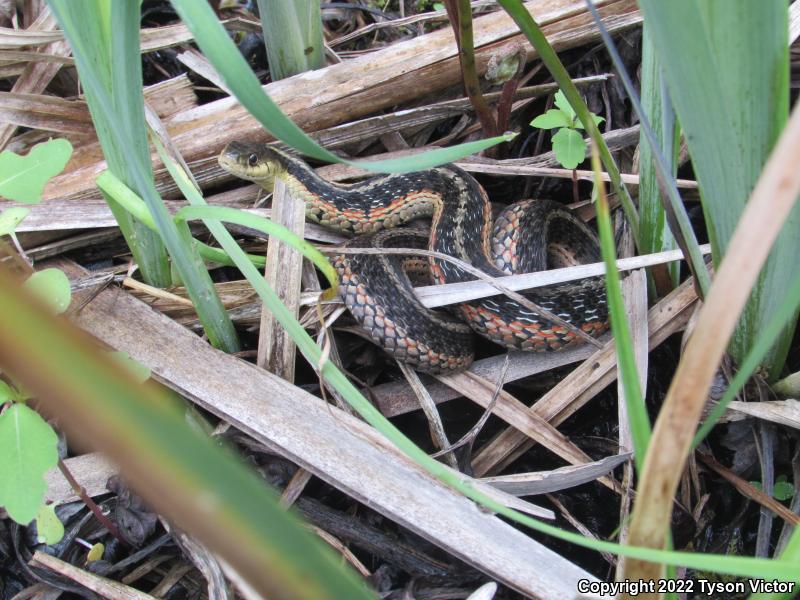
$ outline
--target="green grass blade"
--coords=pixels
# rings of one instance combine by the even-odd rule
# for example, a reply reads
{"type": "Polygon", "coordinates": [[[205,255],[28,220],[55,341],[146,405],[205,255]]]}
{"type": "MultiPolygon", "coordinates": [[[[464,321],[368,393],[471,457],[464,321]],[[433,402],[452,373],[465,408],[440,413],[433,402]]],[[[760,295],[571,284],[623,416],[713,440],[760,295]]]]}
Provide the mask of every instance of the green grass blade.
{"type": "Polygon", "coordinates": [[[795,276],[794,281],[788,290],[780,305],[767,324],[745,358],[735,376],[728,386],[723,396],[710,412],[695,436],[693,443],[693,448],[697,446],[708,434],[723,414],[728,405],[736,396],[756,370],[775,343],[791,321],[796,318],[797,312],[800,307],[800,276],[795,276]]]}
{"type": "MultiPolygon", "coordinates": [[[[181,208],[174,217],[177,221],[199,219],[204,221],[211,220],[236,224],[259,231],[277,239],[289,245],[309,259],[319,268],[334,290],[338,284],[338,277],[336,271],[324,255],[311,244],[284,227],[265,218],[250,214],[230,207],[216,206],[189,206],[181,208]]],[[[165,162],[170,171],[175,167],[165,162]]]]}
{"type": "MultiPolygon", "coordinates": [[[[727,557],[694,553],[674,552],[642,548],[635,548],[587,538],[538,521],[501,505],[494,500],[475,490],[458,475],[431,458],[416,446],[389,422],[367,401],[339,369],[329,361],[321,365],[322,374],[354,407],[370,423],[377,428],[405,453],[433,475],[491,510],[543,533],[589,548],[638,558],[645,560],[745,576],[785,578],[794,572],[796,566],[788,561],[778,560],[770,561],[746,557],[727,557]]],[[[320,365],[321,353],[313,340],[280,301],[248,258],[221,224],[209,221],[209,227],[225,251],[249,280],[261,297],[265,305],[290,334],[303,354],[312,365],[320,365]]],[[[170,217],[160,204],[151,206],[152,192],[146,188],[145,199],[160,230],[175,231],[175,238],[179,238],[177,231],[163,224],[170,217]]],[[[174,0],[182,14],[196,10],[209,10],[205,3],[174,0]]],[[[113,115],[109,100],[100,93],[99,109],[113,115]]],[[[258,94],[250,98],[256,103],[263,103],[265,97],[259,87],[258,94]]],[[[190,202],[194,191],[194,202],[203,203],[192,188],[188,191],[190,202]]],[[[225,35],[223,45],[233,46],[225,35]]],[[[133,170],[138,180],[143,178],[142,173],[133,170]]],[[[238,496],[241,492],[238,488],[230,487],[238,496]]],[[[213,24],[221,30],[218,22],[213,18],[213,24]]],[[[248,69],[253,82],[257,85],[257,81],[248,69]]],[[[593,122],[587,126],[587,130],[592,131],[593,122]]],[[[318,147],[310,155],[317,156],[318,147]]],[[[440,150],[437,159],[445,155],[440,150]]],[[[285,123],[279,123],[279,127],[287,127],[285,123]]],[[[606,169],[611,173],[612,169],[606,164],[606,169]]],[[[206,40],[200,44],[213,43],[206,40]]],[[[217,41],[221,38],[210,38],[217,41]]]]}
{"type": "MultiPolygon", "coordinates": [[[[643,27],[642,40],[641,95],[642,106],[650,122],[653,132],[660,143],[660,149],[674,178],[677,172],[678,129],[674,120],[674,113],[668,93],[662,84],[664,83],[658,60],[646,23],[643,27]]],[[[667,225],[665,213],[661,203],[656,171],[651,150],[642,131],[639,143],[639,212],[640,216],[642,253],[651,253],[675,249],[676,243],[667,225]]],[[[679,264],[675,262],[666,267],[673,287],[678,284],[679,264]]]]}
{"type": "Polygon", "coordinates": [[[613,189],[618,194],[638,247],[639,241],[639,218],[635,207],[628,191],[621,179],[619,170],[589,110],[556,53],[528,11],[519,0],[498,0],[498,2],[512,18],[536,50],[540,58],[566,97],[590,137],[597,145],[603,165],[608,173],[613,189]]]}
{"type": "MultiPolygon", "coordinates": [[[[72,47],[82,81],[93,79],[93,85],[85,85],[85,92],[97,134],[110,169],[130,187],[142,194],[135,183],[129,158],[134,153],[149,158],[145,139],[143,147],[143,129],[134,129],[144,123],[141,96],[141,75],[139,53],[139,3],[131,0],[119,1],[112,12],[109,0],[84,0],[77,2],[50,0],[49,4],[72,47]],[[101,89],[113,97],[114,110],[109,111],[107,118],[99,108],[96,89],[101,89]],[[127,139],[114,133],[123,127],[133,134],[127,139]]],[[[110,207],[146,281],[156,286],[165,287],[171,283],[166,252],[159,236],[149,230],[112,202],[110,207]]]]}
{"type": "MultiPolygon", "coordinates": [[[[680,144],[680,129],[676,121],[674,109],[646,23],[642,35],[641,96],[642,107],[649,120],[653,132],[660,145],[660,151],[673,178],[677,175],[677,163],[680,144]]],[[[651,150],[644,133],[641,132],[639,146],[639,169],[640,181],[638,197],[642,231],[642,250],[649,253],[675,249],[677,244],[667,224],[666,216],[661,201],[656,168],[651,150]]],[[[662,267],[668,275],[671,287],[676,287],[679,281],[680,265],[676,262],[662,267]]]]}
{"type": "Polygon", "coordinates": [[[283,0],[257,0],[262,26],[270,71],[273,81],[303,72],[324,67],[324,54],[320,0],[294,0],[290,3],[283,0]]]}
{"type": "MultiPolygon", "coordinates": [[[[157,233],[158,228],[144,201],[109,171],[105,171],[96,179],[96,184],[106,199],[114,202],[135,217],[146,226],[157,233]]],[[[206,260],[229,266],[235,266],[232,260],[224,251],[210,246],[195,239],[193,242],[201,257],[206,260]]],[[[247,254],[248,259],[256,266],[264,268],[266,262],[263,256],[247,254]]]]}
{"type": "MultiPolygon", "coordinates": [[[[118,99],[114,90],[107,89],[102,80],[104,69],[94,64],[108,53],[99,56],[92,52],[102,52],[98,42],[90,38],[89,31],[95,34],[103,29],[99,26],[84,31],[78,23],[85,22],[90,23],[98,15],[85,13],[86,5],[65,0],[50,0],[50,5],[69,39],[87,97],[92,99],[90,106],[94,121],[101,124],[98,134],[103,130],[113,142],[110,157],[122,152],[129,182],[127,186],[134,190],[143,198],[158,229],[158,235],[168,249],[174,265],[184,284],[212,345],[230,352],[238,350],[239,345],[235,330],[217,294],[203,262],[193,246],[188,230],[180,230],[173,221],[154,186],[143,116],[139,122],[142,127],[138,130],[136,117],[120,111],[135,110],[130,107],[131,99],[118,99]],[[139,147],[139,153],[124,150],[139,147]],[[127,107],[118,110],[117,104],[127,107]]],[[[133,20],[132,23],[115,22],[117,27],[132,29],[127,33],[120,33],[123,37],[136,35],[136,54],[127,58],[138,66],[138,17],[139,2],[135,0],[119,0],[114,5],[115,19],[133,20]]],[[[143,102],[140,80],[135,92],[136,101],[143,115],[143,102]]],[[[132,50],[132,41],[127,37],[120,44],[120,51],[132,50]]],[[[135,90],[126,84],[120,84],[126,93],[133,94],[135,90]]],[[[116,212],[125,212],[113,201],[110,206],[116,212]]],[[[148,236],[152,234],[145,225],[140,223],[143,230],[148,236]]]]}
{"type": "MultiPolygon", "coordinates": [[[[782,577],[796,567],[788,562],[744,557],[732,557],[631,547],[585,537],[539,521],[500,504],[495,500],[476,490],[457,473],[430,457],[390,422],[374,407],[333,363],[326,361],[321,366],[321,374],[369,424],[373,426],[410,458],[433,476],[490,510],[537,531],[584,547],[666,564],[754,577],[782,577]]],[[[252,285],[266,307],[292,338],[303,355],[311,365],[319,366],[322,356],[320,348],[281,301],[225,228],[218,222],[208,221],[207,226],[224,250],[252,285]]],[[[202,205],[206,203],[183,173],[175,180],[192,205],[202,205]]],[[[176,170],[181,170],[173,163],[176,170]]]]}
{"type": "Polygon", "coordinates": [[[79,334],[64,321],[51,318],[3,271],[0,278],[0,364],[36,395],[79,436],[106,450],[151,505],[227,559],[265,597],[286,597],[312,599],[373,598],[351,570],[342,567],[340,558],[302,527],[298,519],[278,506],[277,495],[244,463],[214,441],[186,424],[180,404],[156,384],[140,385],[116,360],[95,350],[94,343],[79,334]]]}
{"type": "MultiPolygon", "coordinates": [[[[788,115],[788,35],[786,2],[751,2],[747,0],[676,0],[665,2],[658,0],[641,0],[640,5],[663,67],[673,102],[684,132],[699,185],[715,263],[719,264],[747,199],[788,115]]],[[[780,234],[734,334],[730,349],[736,361],[742,361],[777,308],[793,278],[800,249],[800,207],[796,206],[780,234]]],[[[765,364],[773,375],[783,364],[795,323],[794,318],[765,359],[765,364]]]]}
{"type": "Polygon", "coordinates": [[[671,167],[660,151],[661,146],[649,124],[649,120],[642,107],[636,91],[612,40],[591,0],[587,0],[587,4],[623,85],[641,124],[641,131],[648,143],[648,148],[653,159],[653,165],[667,202],[664,206],[666,215],[673,233],[686,258],[699,291],[701,298],[707,293],[710,286],[710,279],[695,234],[675,183],[671,176],[671,167]]]}
{"type": "Polygon", "coordinates": [[[173,5],[183,21],[189,27],[201,49],[239,101],[272,135],[306,155],[322,160],[350,164],[372,171],[398,173],[422,170],[441,164],[451,162],[513,138],[511,134],[435,150],[404,158],[379,161],[350,161],[344,160],[320,146],[287,117],[262,89],[256,77],[207,3],[194,0],[172,0],[173,5]]]}
{"type": "Polygon", "coordinates": [[[624,390],[625,402],[629,416],[635,463],[638,471],[642,468],[649,443],[651,432],[651,426],[642,394],[627,316],[621,290],[619,273],[616,267],[616,256],[615,241],[608,203],[601,175],[602,171],[598,151],[593,143],[591,151],[592,166],[595,178],[595,187],[599,191],[596,204],[597,223],[601,249],[605,270],[606,293],[611,324],[618,361],[618,367],[624,390]]]}
{"type": "MultiPolygon", "coordinates": [[[[756,593],[749,596],[748,600],[790,600],[797,597],[798,586],[800,586],[800,569],[797,569],[794,576],[787,580],[795,583],[793,590],[787,593],[774,592],[772,593],[756,593]]],[[[780,559],[792,562],[800,566],[800,527],[796,526],[784,550],[781,554],[780,559]]]]}

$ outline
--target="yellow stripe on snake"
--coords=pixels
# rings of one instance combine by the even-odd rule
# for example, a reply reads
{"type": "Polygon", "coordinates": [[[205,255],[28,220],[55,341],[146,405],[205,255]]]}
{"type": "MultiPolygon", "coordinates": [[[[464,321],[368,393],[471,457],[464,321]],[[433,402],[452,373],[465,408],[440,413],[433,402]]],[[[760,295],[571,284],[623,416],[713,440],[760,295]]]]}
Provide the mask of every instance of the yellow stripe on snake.
{"type": "MultiPolygon", "coordinates": [[[[292,194],[305,200],[307,219],[327,227],[358,236],[348,243],[349,247],[425,248],[461,259],[493,277],[544,270],[556,266],[565,255],[573,262],[585,263],[600,261],[597,237],[587,225],[562,205],[549,200],[525,200],[506,207],[493,224],[491,206],[484,190],[473,177],[456,166],[448,165],[420,172],[371,178],[353,185],[337,185],[323,179],[300,158],[263,144],[231,142],[219,156],[219,164],[228,172],[271,191],[275,179],[283,180],[292,194]],[[396,227],[422,217],[432,217],[431,235],[396,227]]],[[[446,312],[427,309],[414,294],[412,284],[404,270],[404,256],[355,254],[337,256],[333,263],[339,273],[343,300],[362,328],[386,351],[420,371],[435,372],[464,369],[474,360],[473,331],[509,349],[532,351],[555,351],[580,341],[574,332],[543,317],[502,295],[459,304],[453,310],[463,321],[446,312]]],[[[601,278],[588,279],[539,288],[524,295],[538,305],[592,336],[601,335],[608,327],[604,285],[601,278]]],[[[429,257],[431,278],[438,284],[475,280],[474,276],[448,262],[429,257]]]]}

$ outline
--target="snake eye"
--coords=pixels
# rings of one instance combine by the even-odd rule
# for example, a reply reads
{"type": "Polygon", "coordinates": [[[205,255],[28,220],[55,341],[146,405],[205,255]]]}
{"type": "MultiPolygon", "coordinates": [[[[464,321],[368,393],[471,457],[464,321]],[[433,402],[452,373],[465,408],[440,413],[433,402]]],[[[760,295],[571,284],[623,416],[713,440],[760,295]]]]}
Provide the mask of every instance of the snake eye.
{"type": "Polygon", "coordinates": [[[259,158],[257,154],[255,153],[251,153],[248,157],[248,164],[252,167],[256,166],[258,164],[259,158]]]}

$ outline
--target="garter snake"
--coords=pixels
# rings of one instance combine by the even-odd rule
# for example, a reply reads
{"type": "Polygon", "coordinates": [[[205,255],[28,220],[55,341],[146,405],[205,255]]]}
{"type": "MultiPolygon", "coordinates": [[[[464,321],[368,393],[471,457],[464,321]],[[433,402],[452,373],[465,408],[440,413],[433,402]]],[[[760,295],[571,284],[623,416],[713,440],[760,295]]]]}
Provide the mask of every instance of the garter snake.
{"type": "MultiPolygon", "coordinates": [[[[493,222],[491,206],[484,190],[474,178],[453,164],[414,173],[374,177],[353,185],[337,185],[324,180],[300,158],[264,144],[231,142],[220,155],[219,164],[228,172],[271,191],[275,178],[283,180],[291,193],[305,201],[307,219],[327,227],[358,236],[348,243],[349,247],[426,248],[461,259],[492,276],[538,271],[569,263],[597,262],[601,259],[596,234],[581,220],[556,201],[528,200],[509,205],[493,222]],[[432,217],[430,236],[405,228],[395,228],[421,217],[432,217]]],[[[474,356],[472,329],[492,341],[512,349],[536,351],[558,350],[576,341],[576,334],[502,295],[459,304],[454,310],[461,320],[448,313],[425,308],[414,295],[407,267],[417,272],[421,262],[395,255],[349,254],[336,257],[333,262],[340,276],[342,298],[354,317],[376,343],[397,358],[422,371],[435,372],[467,368],[474,356]]],[[[608,329],[604,284],[599,277],[539,288],[525,297],[590,335],[596,336],[608,329]]],[[[475,280],[474,276],[448,262],[431,257],[426,261],[435,284],[475,280]]]]}

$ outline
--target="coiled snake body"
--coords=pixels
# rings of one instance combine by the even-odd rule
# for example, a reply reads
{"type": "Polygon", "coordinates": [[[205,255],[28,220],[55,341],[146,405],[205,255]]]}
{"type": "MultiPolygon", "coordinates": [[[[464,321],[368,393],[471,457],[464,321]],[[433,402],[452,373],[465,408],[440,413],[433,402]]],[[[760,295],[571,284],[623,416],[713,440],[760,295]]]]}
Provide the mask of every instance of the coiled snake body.
{"type": "MultiPolygon", "coordinates": [[[[526,200],[509,206],[492,222],[491,206],[482,187],[468,173],[451,165],[414,173],[376,177],[348,187],[324,181],[301,159],[266,145],[232,142],[221,154],[218,161],[225,170],[270,190],[276,177],[282,179],[293,194],[305,200],[307,219],[328,227],[359,236],[347,244],[352,247],[425,248],[456,257],[493,276],[542,270],[566,262],[595,262],[600,259],[597,238],[586,224],[558,203],[544,200],[526,200]],[[432,218],[430,237],[413,230],[394,228],[426,215],[432,218]]],[[[396,255],[353,254],[335,257],[334,264],[340,276],[342,297],[353,315],[374,341],[392,355],[422,371],[434,372],[463,369],[473,361],[473,330],[492,341],[514,350],[555,351],[577,341],[575,333],[502,295],[463,303],[454,310],[464,320],[424,307],[415,296],[405,268],[418,269],[422,263],[396,255]]],[[[608,329],[604,284],[598,277],[540,288],[527,295],[534,303],[594,337],[608,329]]],[[[430,276],[439,284],[475,280],[474,276],[447,261],[429,258],[430,276]]]]}

